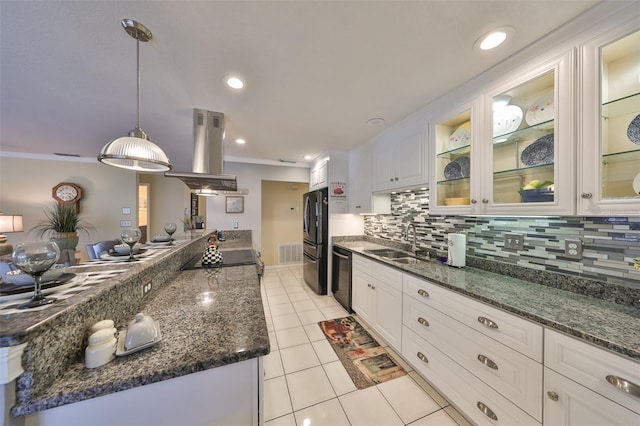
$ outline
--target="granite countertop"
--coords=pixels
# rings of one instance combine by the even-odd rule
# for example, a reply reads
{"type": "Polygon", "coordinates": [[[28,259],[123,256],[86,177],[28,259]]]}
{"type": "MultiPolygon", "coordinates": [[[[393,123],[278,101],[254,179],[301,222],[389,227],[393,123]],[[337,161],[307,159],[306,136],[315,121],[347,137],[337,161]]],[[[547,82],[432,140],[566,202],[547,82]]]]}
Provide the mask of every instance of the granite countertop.
{"type": "Polygon", "coordinates": [[[434,260],[427,260],[414,265],[402,264],[363,251],[387,247],[373,242],[352,240],[335,242],[333,244],[425,279],[441,286],[502,309],[550,328],[561,331],[640,362],[640,309],[603,300],[470,267],[460,268],[453,268],[434,260]]]}
{"type": "Polygon", "coordinates": [[[82,362],[74,363],[46,389],[29,401],[13,407],[11,411],[14,416],[19,416],[184,375],[266,355],[270,351],[268,335],[260,292],[259,280],[254,265],[205,269],[184,271],[148,299],[142,308],[143,312],[159,322],[162,339],[157,346],[123,357],[117,357],[115,361],[96,369],[87,370],[82,362]]]}

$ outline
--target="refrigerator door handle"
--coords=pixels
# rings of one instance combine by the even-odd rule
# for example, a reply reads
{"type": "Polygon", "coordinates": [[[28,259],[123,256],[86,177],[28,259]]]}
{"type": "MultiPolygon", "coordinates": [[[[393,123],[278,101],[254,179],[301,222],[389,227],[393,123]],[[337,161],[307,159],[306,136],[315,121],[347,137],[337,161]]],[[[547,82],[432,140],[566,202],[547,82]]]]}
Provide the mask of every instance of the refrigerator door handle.
{"type": "Polygon", "coordinates": [[[310,215],[309,217],[310,204],[309,197],[307,196],[304,201],[305,203],[304,208],[303,225],[303,229],[304,233],[308,235],[309,233],[309,227],[310,215]]]}

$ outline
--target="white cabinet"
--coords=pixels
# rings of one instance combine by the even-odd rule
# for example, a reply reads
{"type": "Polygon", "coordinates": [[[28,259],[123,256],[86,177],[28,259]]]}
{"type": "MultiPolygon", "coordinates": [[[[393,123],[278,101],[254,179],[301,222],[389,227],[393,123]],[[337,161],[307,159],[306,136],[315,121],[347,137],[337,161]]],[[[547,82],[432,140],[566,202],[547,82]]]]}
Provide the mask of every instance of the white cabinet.
{"type": "Polygon", "coordinates": [[[322,160],[312,167],[310,171],[310,177],[309,190],[314,190],[329,186],[328,185],[328,160],[322,160]]]}
{"type": "Polygon", "coordinates": [[[391,210],[390,195],[381,193],[377,194],[372,192],[372,148],[371,144],[367,144],[354,149],[349,152],[348,163],[348,175],[349,191],[348,195],[349,205],[349,212],[355,214],[365,214],[369,213],[382,214],[390,214],[391,210]]]}
{"type": "Polygon", "coordinates": [[[484,95],[484,105],[485,117],[481,151],[482,161],[480,193],[470,196],[478,201],[479,213],[498,214],[573,214],[575,210],[575,199],[576,185],[574,175],[576,156],[574,126],[574,55],[572,50],[546,63],[535,65],[530,64],[518,70],[484,95]],[[536,187],[546,181],[552,186],[536,187]]]}
{"type": "MultiPolygon", "coordinates": [[[[417,335],[444,354],[461,371],[460,375],[469,374],[475,378],[465,380],[473,382],[480,382],[500,396],[491,406],[496,407],[500,406],[513,416],[542,422],[542,327],[448,290],[412,275],[403,274],[403,326],[410,329],[417,335]]],[[[449,395],[445,394],[455,404],[464,403],[449,395]]],[[[474,413],[465,413],[475,420],[474,413]]],[[[488,406],[487,401],[479,401],[488,406]]],[[[461,395],[463,400],[469,396],[461,395]]],[[[411,354],[403,354],[410,358],[411,354]]]]}
{"type": "Polygon", "coordinates": [[[609,400],[587,388],[545,367],[544,375],[546,400],[544,411],[545,425],[589,426],[616,425],[623,426],[636,425],[640,424],[640,416],[633,412],[609,400]]]}
{"type": "Polygon", "coordinates": [[[353,272],[352,276],[353,282],[353,309],[362,319],[376,330],[386,341],[390,345],[400,352],[401,346],[402,312],[402,272],[379,263],[354,254],[353,258],[353,272]]]}
{"type": "MultiPolygon", "coordinates": [[[[608,419],[604,424],[640,424],[640,363],[593,346],[557,332],[546,329],[545,334],[545,368],[552,370],[560,375],[554,382],[546,382],[545,413],[550,413],[551,418],[561,418],[571,420],[568,424],[596,424],[598,418],[608,419]],[[582,414],[577,412],[583,407],[592,407],[587,410],[598,411],[588,423],[580,423],[582,414]],[[570,388],[564,386],[572,381],[576,385],[570,388]]],[[[548,375],[545,371],[545,382],[548,375]]]]}
{"type": "Polygon", "coordinates": [[[515,316],[509,313],[474,300],[446,289],[421,278],[405,274],[403,278],[404,294],[440,311],[451,316],[458,321],[480,333],[517,351],[542,364],[543,354],[543,328],[539,325],[515,316]]]}
{"type": "Polygon", "coordinates": [[[582,145],[581,160],[579,164],[579,187],[578,214],[617,215],[638,215],[640,211],[640,119],[640,26],[636,16],[611,31],[598,35],[581,46],[581,56],[582,76],[581,80],[582,108],[580,140],[582,145]]]}
{"type": "Polygon", "coordinates": [[[402,355],[411,365],[450,401],[468,418],[477,425],[502,425],[506,426],[525,425],[541,425],[535,419],[527,414],[492,388],[460,366],[433,344],[420,337],[405,325],[403,331],[402,355]]]}
{"type": "Polygon", "coordinates": [[[427,154],[426,131],[421,132],[396,140],[386,140],[375,145],[373,149],[372,186],[373,191],[381,191],[390,190],[413,186],[426,185],[428,181],[427,167],[428,161],[427,154]]]}
{"type": "Polygon", "coordinates": [[[458,110],[444,115],[440,118],[435,120],[430,132],[430,145],[434,148],[433,163],[430,168],[431,173],[430,200],[430,212],[435,213],[470,213],[479,207],[475,198],[471,203],[471,194],[477,194],[478,190],[475,186],[480,175],[481,166],[478,160],[480,149],[476,149],[480,143],[479,131],[480,121],[477,116],[482,101],[478,100],[473,103],[466,104],[458,110]]]}

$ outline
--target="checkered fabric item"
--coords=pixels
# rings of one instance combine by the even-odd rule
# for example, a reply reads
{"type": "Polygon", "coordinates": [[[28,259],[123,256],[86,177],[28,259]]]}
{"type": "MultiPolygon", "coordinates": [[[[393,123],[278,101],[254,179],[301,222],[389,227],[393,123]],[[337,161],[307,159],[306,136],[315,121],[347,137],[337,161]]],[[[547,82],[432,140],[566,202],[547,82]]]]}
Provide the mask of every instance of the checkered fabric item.
{"type": "Polygon", "coordinates": [[[201,262],[203,266],[210,266],[222,263],[223,259],[222,252],[215,246],[209,246],[205,251],[202,258],[201,262]]]}
{"type": "MultiPolygon", "coordinates": [[[[79,265],[74,265],[77,267],[81,267],[85,266],[89,267],[101,265],[125,265],[129,264],[128,259],[128,255],[124,256],[114,256],[105,254],[100,257],[100,259],[96,259],[79,265]]],[[[161,254],[166,252],[166,250],[162,248],[147,248],[144,253],[133,255],[137,262],[144,262],[149,260],[161,254]]]]}
{"type": "MultiPolygon", "coordinates": [[[[99,271],[84,273],[77,273],[75,277],[69,282],[56,288],[51,296],[58,300],[63,300],[73,296],[79,293],[119,274],[127,270],[125,269],[117,269],[119,270],[99,271]]],[[[17,309],[17,306],[29,299],[33,293],[24,293],[24,299],[2,301],[3,297],[0,297],[0,315],[8,315],[20,313],[39,311],[55,305],[55,303],[27,310],[21,309],[17,309]]]]}

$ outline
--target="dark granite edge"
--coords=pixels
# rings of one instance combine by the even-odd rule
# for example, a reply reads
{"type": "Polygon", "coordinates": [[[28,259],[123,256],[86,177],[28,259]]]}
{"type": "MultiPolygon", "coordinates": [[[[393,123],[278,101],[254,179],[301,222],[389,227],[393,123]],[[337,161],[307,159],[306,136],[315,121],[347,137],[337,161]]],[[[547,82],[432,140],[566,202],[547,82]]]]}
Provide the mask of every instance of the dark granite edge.
{"type": "Polygon", "coordinates": [[[92,387],[75,392],[70,392],[21,404],[14,405],[10,410],[12,416],[18,417],[65,405],[140,387],[149,384],[156,383],[191,374],[268,355],[270,351],[270,345],[267,339],[266,345],[231,356],[225,356],[209,360],[201,360],[194,363],[136,376],[106,384],[92,387]]]}
{"type": "MultiPolygon", "coordinates": [[[[640,360],[640,351],[614,343],[597,336],[583,332],[577,329],[555,321],[531,313],[477,294],[443,282],[431,276],[427,277],[414,270],[411,270],[409,266],[388,260],[362,252],[346,246],[340,245],[340,241],[351,242],[364,241],[376,244],[384,245],[403,250],[406,250],[406,245],[396,243],[395,245],[381,244],[381,241],[386,242],[387,240],[377,238],[373,241],[367,238],[361,238],[359,239],[352,237],[345,239],[339,240],[334,237],[333,241],[345,249],[410,274],[422,279],[427,279],[431,282],[447,289],[506,311],[539,324],[565,333],[594,344],[599,347],[609,350],[636,360],[640,360]]],[[[491,270],[486,272],[499,274],[491,270]]],[[[523,278],[509,276],[512,278],[522,279],[523,278]]],[[[566,290],[563,288],[556,288],[559,290],[566,290]]],[[[525,278],[523,281],[530,281],[525,278]]],[[[545,284],[535,283],[541,285],[545,284]]],[[[546,286],[553,288],[553,286],[546,286]]]]}
{"type": "MultiPolygon", "coordinates": [[[[632,288],[617,283],[600,281],[593,279],[579,276],[540,270],[504,262],[497,259],[488,259],[467,255],[466,260],[467,266],[486,271],[558,289],[623,305],[640,308],[640,288],[632,288]]],[[[365,235],[357,236],[337,236],[332,238],[333,242],[364,241],[379,244],[402,250],[410,250],[410,244],[365,235]]],[[[420,247],[421,251],[428,251],[432,257],[439,256],[446,256],[446,252],[433,249],[420,247]]]]}

